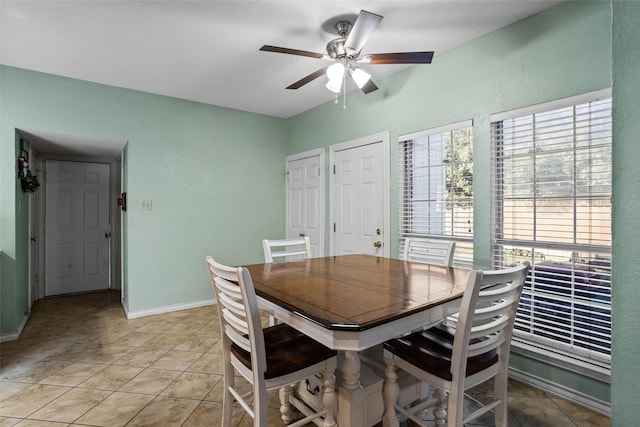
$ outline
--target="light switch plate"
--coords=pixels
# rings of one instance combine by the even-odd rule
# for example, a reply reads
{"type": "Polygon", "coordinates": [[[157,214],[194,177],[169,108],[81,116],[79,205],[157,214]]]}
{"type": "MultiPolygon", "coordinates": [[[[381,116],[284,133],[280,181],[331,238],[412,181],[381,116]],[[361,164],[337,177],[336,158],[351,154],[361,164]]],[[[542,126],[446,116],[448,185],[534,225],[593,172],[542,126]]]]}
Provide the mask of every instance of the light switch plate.
{"type": "Polygon", "coordinates": [[[152,210],[152,200],[147,199],[141,201],[141,210],[152,210]]]}

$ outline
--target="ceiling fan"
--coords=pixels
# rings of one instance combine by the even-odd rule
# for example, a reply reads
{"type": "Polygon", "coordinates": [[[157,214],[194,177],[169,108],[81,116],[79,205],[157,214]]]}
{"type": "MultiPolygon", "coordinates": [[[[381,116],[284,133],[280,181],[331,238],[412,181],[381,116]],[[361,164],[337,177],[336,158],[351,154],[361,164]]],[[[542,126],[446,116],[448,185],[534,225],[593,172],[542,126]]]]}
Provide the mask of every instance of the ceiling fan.
{"type": "Polygon", "coordinates": [[[362,91],[366,94],[379,89],[371,80],[371,75],[355,65],[359,63],[368,64],[430,64],[433,57],[434,51],[391,53],[367,54],[360,57],[362,48],[383,17],[377,14],[361,10],[354,23],[344,20],[339,21],[334,25],[340,37],[330,41],[326,46],[327,54],[267,45],[260,47],[261,51],[289,54],[333,61],[334,64],[320,69],[306,76],[287,87],[287,89],[297,89],[327,73],[329,80],[326,87],[336,94],[340,92],[348,73],[362,91]]]}

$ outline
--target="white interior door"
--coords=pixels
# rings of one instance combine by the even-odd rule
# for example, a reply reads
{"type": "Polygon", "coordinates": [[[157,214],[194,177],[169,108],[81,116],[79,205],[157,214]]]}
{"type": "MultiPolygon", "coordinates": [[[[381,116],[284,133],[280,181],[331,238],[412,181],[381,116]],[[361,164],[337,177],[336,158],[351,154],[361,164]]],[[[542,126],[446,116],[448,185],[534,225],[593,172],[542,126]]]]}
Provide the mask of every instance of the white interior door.
{"type": "Polygon", "coordinates": [[[387,132],[333,146],[330,150],[332,169],[331,189],[332,243],[332,253],[336,255],[355,253],[382,256],[389,256],[388,230],[389,226],[389,197],[388,134],[387,132]]]}
{"type": "Polygon", "coordinates": [[[46,164],[45,253],[45,292],[47,296],[104,289],[110,288],[109,263],[109,242],[110,238],[109,219],[109,164],[104,164],[48,160],[46,164]]]}
{"type": "Polygon", "coordinates": [[[323,229],[324,219],[324,175],[323,171],[324,159],[324,151],[320,149],[289,156],[286,160],[287,181],[286,186],[286,237],[291,238],[302,236],[309,236],[311,243],[312,257],[324,256],[324,233],[323,229]]]}

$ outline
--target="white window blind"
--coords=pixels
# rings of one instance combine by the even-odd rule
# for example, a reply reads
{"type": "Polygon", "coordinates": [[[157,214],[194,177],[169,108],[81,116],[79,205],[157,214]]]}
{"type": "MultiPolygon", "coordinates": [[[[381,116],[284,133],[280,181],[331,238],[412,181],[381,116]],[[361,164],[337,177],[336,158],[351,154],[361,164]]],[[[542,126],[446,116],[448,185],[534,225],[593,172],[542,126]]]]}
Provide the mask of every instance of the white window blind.
{"type": "Polygon", "coordinates": [[[518,309],[514,334],[514,344],[521,342],[529,348],[550,349],[582,366],[607,369],[610,365],[611,343],[611,240],[612,140],[610,91],[535,107],[528,110],[492,117],[492,201],[493,267],[498,268],[529,259],[532,266],[518,309]]]}
{"type": "Polygon", "coordinates": [[[399,140],[399,196],[400,251],[402,251],[405,238],[409,236],[457,241],[453,264],[471,267],[473,260],[473,204],[472,121],[459,123],[426,131],[401,136],[399,140]]]}

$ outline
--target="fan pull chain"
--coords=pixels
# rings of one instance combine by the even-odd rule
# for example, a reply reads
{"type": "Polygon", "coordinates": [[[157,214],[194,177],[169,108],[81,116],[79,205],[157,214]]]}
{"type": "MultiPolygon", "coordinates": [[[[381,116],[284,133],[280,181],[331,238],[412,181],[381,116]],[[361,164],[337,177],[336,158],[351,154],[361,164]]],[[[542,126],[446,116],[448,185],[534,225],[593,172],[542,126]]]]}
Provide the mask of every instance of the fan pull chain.
{"type": "Polygon", "coordinates": [[[346,73],[347,75],[346,71],[343,75],[343,86],[342,84],[343,90],[343,109],[347,110],[346,109],[346,73]]]}

